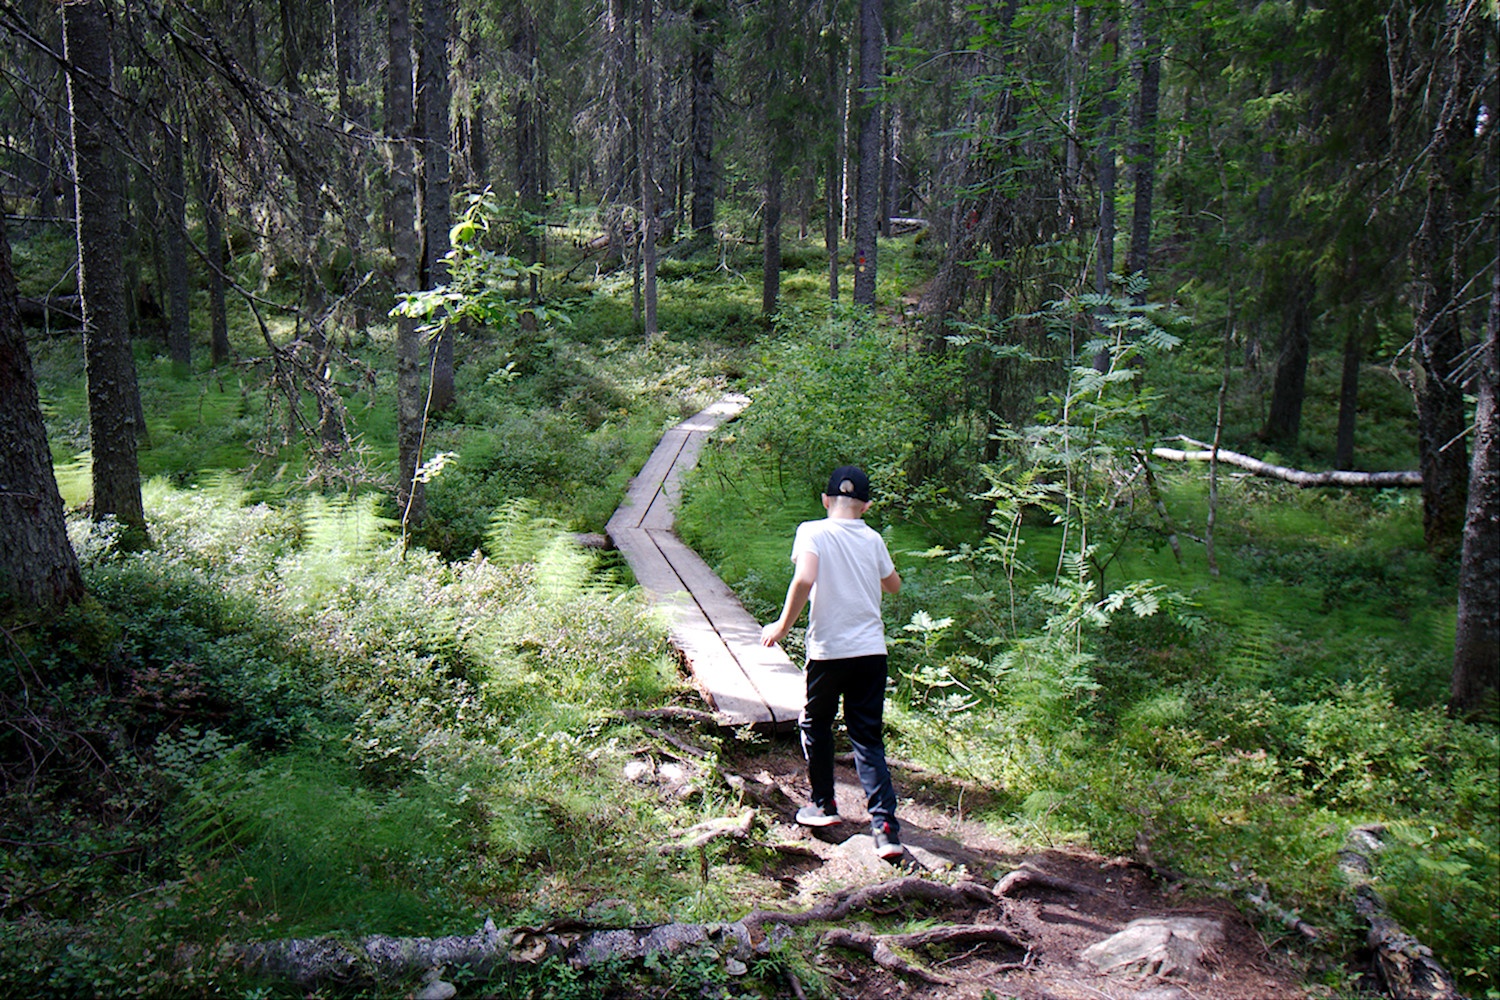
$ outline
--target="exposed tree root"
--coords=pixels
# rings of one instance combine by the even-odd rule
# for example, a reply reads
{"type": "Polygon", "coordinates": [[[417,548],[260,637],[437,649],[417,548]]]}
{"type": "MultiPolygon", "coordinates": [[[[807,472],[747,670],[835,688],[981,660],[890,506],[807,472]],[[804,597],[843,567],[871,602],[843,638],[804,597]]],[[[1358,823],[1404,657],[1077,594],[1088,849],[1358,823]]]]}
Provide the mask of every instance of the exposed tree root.
{"type": "Polygon", "coordinates": [[[661,848],[663,853],[673,853],[687,851],[702,847],[714,840],[723,837],[742,839],[749,835],[757,814],[755,809],[746,809],[740,816],[718,818],[695,825],[684,834],[684,839],[661,848]]]}
{"type": "Polygon", "coordinates": [[[753,933],[768,923],[802,927],[812,923],[838,920],[857,910],[877,909],[907,902],[928,902],[951,907],[974,906],[987,907],[995,905],[996,898],[988,889],[976,882],[964,882],[951,886],[914,876],[909,876],[871,886],[855,889],[845,889],[825,898],[808,910],[797,913],[755,910],[739,921],[753,933]]]}
{"type": "Polygon", "coordinates": [[[999,942],[1025,953],[1027,946],[1006,929],[996,925],[969,924],[944,926],[907,934],[876,935],[843,928],[830,929],[822,937],[822,944],[848,948],[868,955],[879,965],[893,971],[914,976],[938,985],[951,985],[955,980],[904,958],[901,953],[937,945],[956,945],[999,942]]]}
{"type": "Polygon", "coordinates": [[[1003,897],[1012,895],[1021,888],[1040,886],[1058,891],[1087,895],[1101,895],[1098,890],[1090,886],[1047,874],[1026,864],[1003,877],[994,890],[996,896],[1003,897]]]}

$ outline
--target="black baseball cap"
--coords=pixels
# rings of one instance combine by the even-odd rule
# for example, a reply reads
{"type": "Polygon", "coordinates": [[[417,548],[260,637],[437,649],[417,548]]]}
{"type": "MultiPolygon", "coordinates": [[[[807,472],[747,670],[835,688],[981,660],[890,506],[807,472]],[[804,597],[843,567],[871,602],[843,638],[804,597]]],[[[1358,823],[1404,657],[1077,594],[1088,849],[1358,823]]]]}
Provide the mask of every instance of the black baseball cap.
{"type": "Polygon", "coordinates": [[[860,468],[850,465],[837,468],[831,474],[825,494],[829,496],[849,496],[863,502],[868,502],[870,498],[870,483],[868,477],[860,468]]]}

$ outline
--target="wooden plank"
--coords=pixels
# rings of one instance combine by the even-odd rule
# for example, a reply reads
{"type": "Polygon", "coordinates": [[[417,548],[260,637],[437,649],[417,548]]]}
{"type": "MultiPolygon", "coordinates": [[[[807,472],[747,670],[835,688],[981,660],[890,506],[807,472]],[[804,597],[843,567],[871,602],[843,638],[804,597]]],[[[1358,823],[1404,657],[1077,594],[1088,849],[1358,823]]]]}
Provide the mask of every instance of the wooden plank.
{"type": "Polygon", "coordinates": [[[672,644],[682,653],[703,693],[728,725],[794,726],[806,692],[802,673],[779,648],[765,648],[759,644],[760,627],[706,563],[672,533],[683,477],[696,465],[710,433],[750,402],[744,396],[727,396],[667,431],[627,490],[625,499],[610,520],[606,529],[626,559],[640,584],[654,595],[668,617],[672,644]]]}
{"type": "Polygon", "coordinates": [[[618,536],[617,543],[629,562],[639,582],[656,597],[667,618],[672,645],[682,653],[706,697],[728,725],[768,725],[779,721],[748,677],[651,537],[645,531],[629,530],[618,536]]]}
{"type": "Polygon", "coordinates": [[[652,537],[676,576],[693,595],[696,602],[741,670],[757,690],[777,725],[794,724],[800,714],[805,698],[805,677],[779,647],[766,648],[760,644],[761,626],[744,608],[732,591],[693,550],[669,533],[653,533],[652,537]]]}
{"type": "Polygon", "coordinates": [[[610,519],[606,532],[613,534],[615,530],[638,528],[661,491],[662,482],[677,460],[678,455],[690,437],[687,431],[674,428],[665,433],[641,470],[629,483],[624,500],[610,519]]]}

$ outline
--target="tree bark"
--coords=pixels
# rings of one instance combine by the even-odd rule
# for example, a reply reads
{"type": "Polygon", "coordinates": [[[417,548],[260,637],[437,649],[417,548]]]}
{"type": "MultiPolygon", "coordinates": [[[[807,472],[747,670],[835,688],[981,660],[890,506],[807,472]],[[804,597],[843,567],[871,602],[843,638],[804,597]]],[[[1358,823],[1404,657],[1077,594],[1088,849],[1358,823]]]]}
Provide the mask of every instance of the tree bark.
{"type": "Polygon", "coordinates": [[[1334,486],[1380,488],[1421,487],[1421,473],[1414,471],[1377,472],[1355,472],[1339,470],[1314,473],[1272,464],[1238,453],[1213,447],[1204,443],[1182,438],[1185,443],[1195,445],[1198,450],[1190,451],[1161,447],[1152,449],[1153,456],[1171,461],[1216,461],[1235,466],[1261,476],[1283,480],[1304,487],[1334,486]]]}
{"type": "MultiPolygon", "coordinates": [[[[423,110],[423,224],[425,231],[425,263],[431,286],[445,285],[448,276],[446,257],[450,249],[449,232],[451,227],[450,128],[449,44],[451,32],[451,0],[424,0],[421,68],[423,99],[420,103],[423,110]]],[[[431,365],[428,409],[433,413],[444,412],[455,402],[453,330],[449,324],[440,324],[431,347],[431,365]]]]}
{"type": "Polygon", "coordinates": [[[695,240],[705,244],[712,242],[715,217],[715,184],[713,158],[714,102],[714,68],[717,43],[717,11],[711,4],[712,0],[701,0],[693,5],[693,45],[691,65],[692,89],[691,98],[692,188],[691,223],[695,240]]]}
{"type": "Polygon", "coordinates": [[[1282,320],[1283,324],[1277,365],[1267,420],[1261,433],[1262,439],[1295,447],[1298,440],[1310,349],[1311,303],[1314,288],[1311,275],[1298,272],[1291,276],[1284,291],[1282,320]]]}
{"type": "Polygon", "coordinates": [[[640,161],[641,221],[638,234],[641,242],[643,270],[642,301],[643,333],[648,344],[654,342],[658,335],[657,304],[657,264],[658,206],[659,190],[656,173],[656,63],[654,39],[654,0],[642,0],[641,27],[642,91],[641,98],[640,161]]]}
{"type": "Polygon", "coordinates": [[[1443,5],[1432,74],[1437,108],[1424,165],[1427,177],[1425,210],[1411,249],[1416,330],[1413,342],[1421,373],[1416,394],[1419,435],[1419,461],[1423,477],[1424,541],[1429,551],[1442,557],[1456,554],[1463,529],[1469,469],[1464,438],[1466,427],[1463,391],[1456,369],[1464,346],[1455,277],[1461,268],[1457,224],[1466,207],[1461,196],[1466,187],[1465,176],[1473,164],[1463,143],[1472,139],[1479,95],[1475,85],[1483,54],[1479,15],[1455,0],[1443,5]]]}
{"type": "MultiPolygon", "coordinates": [[[[387,0],[388,24],[388,67],[385,116],[391,157],[390,172],[392,236],[395,286],[398,292],[416,289],[419,252],[415,222],[416,197],[410,136],[413,119],[413,84],[411,42],[410,0],[387,0]]],[[[397,503],[404,538],[420,527],[425,515],[425,486],[417,477],[424,426],[424,403],[421,390],[421,344],[414,318],[398,315],[396,368],[398,460],[397,503]]]]}
{"type": "MultiPolygon", "coordinates": [[[[1126,268],[1131,274],[1148,275],[1150,264],[1150,250],[1155,168],[1155,137],[1159,96],[1160,61],[1155,39],[1148,24],[1150,0],[1132,0],[1130,28],[1131,70],[1136,92],[1131,114],[1129,164],[1134,194],[1130,249],[1126,268]]],[[[1145,305],[1147,293],[1143,288],[1132,297],[1136,305],[1145,305]]]]}
{"type": "Polygon", "coordinates": [[[860,53],[859,82],[851,115],[858,130],[858,165],[856,179],[856,227],[854,243],[855,267],[853,300],[854,304],[874,308],[876,301],[877,253],[880,164],[880,76],[882,69],[881,0],[860,0],[860,53]]]}
{"type": "Polygon", "coordinates": [[[780,293],[783,163],[785,140],[785,125],[781,110],[781,69],[785,54],[782,50],[782,13],[779,0],[772,0],[764,40],[767,70],[761,101],[765,121],[766,159],[762,269],[763,274],[761,316],[768,319],[778,311],[780,293]]]}
{"type": "Polygon", "coordinates": [[[835,138],[830,144],[825,170],[825,249],[828,255],[829,300],[835,303],[840,299],[840,270],[839,259],[843,201],[841,191],[842,165],[844,161],[843,136],[843,104],[844,86],[842,77],[843,57],[843,46],[835,24],[827,31],[827,101],[834,127],[835,138]]]}
{"type": "Polygon", "coordinates": [[[124,528],[120,542],[125,549],[149,546],[141,494],[137,453],[138,415],[141,409],[134,360],[126,329],[123,279],[120,183],[112,147],[117,119],[113,98],[113,61],[110,49],[111,32],[102,0],[72,0],[63,4],[63,31],[75,173],[79,282],[83,306],[85,362],[92,457],[93,515],[96,519],[114,516],[124,528]]]}
{"type": "Polygon", "coordinates": [[[78,561],[68,538],[63,507],[56,483],[37,387],[17,308],[17,294],[3,212],[0,212],[0,397],[6,401],[0,408],[0,609],[51,609],[79,600],[84,590],[78,561]]]}
{"type": "Polygon", "coordinates": [[[161,136],[164,146],[167,221],[163,233],[167,248],[168,340],[169,353],[174,363],[185,370],[191,365],[189,272],[187,253],[186,189],[184,163],[183,117],[179,107],[174,107],[169,116],[164,116],[161,136]]]}
{"type": "Polygon", "coordinates": [[[1350,468],[1353,463],[1355,432],[1358,410],[1359,369],[1362,362],[1364,344],[1372,339],[1374,323],[1374,310],[1367,308],[1361,311],[1361,315],[1350,319],[1344,346],[1341,379],[1339,408],[1335,446],[1335,465],[1340,468],[1350,468]]]}
{"type": "MultiPolygon", "coordinates": [[[[1500,389],[1500,262],[1495,262],[1488,319],[1474,391],[1477,397],[1474,447],[1471,461],[1466,514],[1461,551],[1455,652],[1448,707],[1451,715],[1462,716],[1483,708],[1500,688],[1500,430],[1496,396],[1500,389]]],[[[1490,226],[1497,240],[1491,246],[1500,246],[1500,225],[1490,226]]]]}
{"type": "Polygon", "coordinates": [[[231,349],[228,335],[225,274],[229,261],[229,252],[223,229],[223,197],[220,179],[207,136],[200,127],[197,138],[199,195],[204,225],[204,253],[207,263],[207,285],[210,320],[210,360],[216,367],[230,359],[231,349]]]}

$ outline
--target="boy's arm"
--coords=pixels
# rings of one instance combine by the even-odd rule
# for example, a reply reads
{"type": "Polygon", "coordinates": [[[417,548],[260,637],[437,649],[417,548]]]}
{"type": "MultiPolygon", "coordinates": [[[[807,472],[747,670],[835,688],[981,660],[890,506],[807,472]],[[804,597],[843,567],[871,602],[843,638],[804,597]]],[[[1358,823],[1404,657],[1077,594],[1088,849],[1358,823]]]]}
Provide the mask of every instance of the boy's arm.
{"type": "Polygon", "coordinates": [[[901,580],[897,571],[893,568],[889,575],[880,580],[880,585],[882,592],[894,595],[900,592],[901,586],[901,580]]]}
{"type": "Polygon", "coordinates": [[[818,556],[812,552],[803,552],[797,559],[795,572],[789,586],[781,616],[774,622],[763,626],[761,641],[763,646],[772,646],[784,638],[798,618],[807,602],[811,589],[817,578],[818,556]]]}

